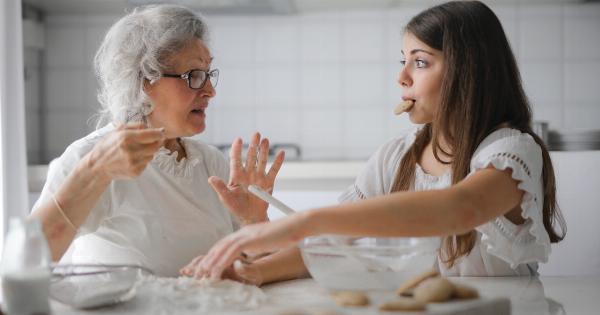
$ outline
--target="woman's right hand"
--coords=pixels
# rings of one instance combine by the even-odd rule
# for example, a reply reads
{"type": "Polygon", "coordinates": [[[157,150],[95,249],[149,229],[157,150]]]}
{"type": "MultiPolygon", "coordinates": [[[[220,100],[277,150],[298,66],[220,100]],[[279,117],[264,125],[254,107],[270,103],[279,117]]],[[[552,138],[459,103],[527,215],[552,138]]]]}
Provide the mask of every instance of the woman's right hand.
{"type": "Polygon", "coordinates": [[[99,175],[105,177],[110,180],[115,179],[133,178],[139,176],[153,158],[158,149],[164,144],[165,139],[164,128],[147,128],[142,124],[130,124],[126,125],[121,125],[115,130],[106,135],[101,141],[96,144],[87,157],[88,165],[97,170],[99,175]]]}

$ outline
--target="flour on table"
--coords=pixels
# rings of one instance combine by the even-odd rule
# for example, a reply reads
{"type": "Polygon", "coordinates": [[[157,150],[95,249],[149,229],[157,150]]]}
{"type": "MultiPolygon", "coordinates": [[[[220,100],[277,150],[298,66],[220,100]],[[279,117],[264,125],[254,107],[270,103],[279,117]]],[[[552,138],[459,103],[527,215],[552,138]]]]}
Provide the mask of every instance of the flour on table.
{"type": "Polygon", "coordinates": [[[139,293],[152,296],[154,307],[159,308],[168,313],[176,313],[206,311],[239,311],[253,309],[258,307],[267,300],[267,297],[261,289],[255,286],[243,284],[232,280],[224,280],[216,281],[205,278],[203,279],[197,279],[188,277],[170,278],[164,278],[152,276],[147,276],[142,278],[138,284],[137,289],[139,293]]]}

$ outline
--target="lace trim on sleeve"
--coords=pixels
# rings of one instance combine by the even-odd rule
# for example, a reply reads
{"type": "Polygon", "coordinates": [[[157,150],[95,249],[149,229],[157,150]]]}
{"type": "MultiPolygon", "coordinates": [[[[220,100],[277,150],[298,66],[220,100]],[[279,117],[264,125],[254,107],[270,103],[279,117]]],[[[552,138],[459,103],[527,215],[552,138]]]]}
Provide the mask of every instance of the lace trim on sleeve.
{"type": "Polygon", "coordinates": [[[359,199],[366,199],[366,197],[364,193],[359,189],[357,185],[354,185],[355,194],[357,195],[359,199]]]}
{"type": "Polygon", "coordinates": [[[343,193],[338,197],[338,201],[339,203],[352,202],[364,199],[366,199],[365,195],[356,184],[353,184],[343,193]]]}
{"type": "Polygon", "coordinates": [[[529,177],[531,178],[531,173],[527,164],[519,157],[515,154],[506,152],[500,152],[502,153],[497,153],[492,155],[490,158],[492,160],[495,158],[499,157],[503,157],[511,159],[520,165],[528,176],[529,177]]]}
{"type": "Polygon", "coordinates": [[[503,152],[493,154],[488,158],[482,161],[475,162],[471,175],[477,170],[492,166],[499,170],[505,170],[509,167],[512,171],[512,178],[519,182],[518,187],[524,194],[520,205],[525,223],[517,226],[503,216],[499,217],[492,221],[478,227],[477,229],[482,235],[481,241],[490,253],[509,263],[512,269],[523,263],[538,262],[547,262],[550,251],[550,242],[549,237],[543,225],[542,215],[543,197],[538,198],[537,186],[530,167],[524,160],[514,153],[503,152]]]}

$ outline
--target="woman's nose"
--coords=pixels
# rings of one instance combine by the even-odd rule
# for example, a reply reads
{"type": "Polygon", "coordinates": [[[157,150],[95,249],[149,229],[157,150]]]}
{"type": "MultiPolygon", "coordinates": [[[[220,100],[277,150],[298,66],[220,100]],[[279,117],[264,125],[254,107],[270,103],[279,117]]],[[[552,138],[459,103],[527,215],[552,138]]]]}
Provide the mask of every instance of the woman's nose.
{"type": "Polygon", "coordinates": [[[202,96],[211,98],[215,96],[216,95],[216,91],[210,80],[207,80],[204,87],[200,90],[200,92],[202,95],[202,96]]]}

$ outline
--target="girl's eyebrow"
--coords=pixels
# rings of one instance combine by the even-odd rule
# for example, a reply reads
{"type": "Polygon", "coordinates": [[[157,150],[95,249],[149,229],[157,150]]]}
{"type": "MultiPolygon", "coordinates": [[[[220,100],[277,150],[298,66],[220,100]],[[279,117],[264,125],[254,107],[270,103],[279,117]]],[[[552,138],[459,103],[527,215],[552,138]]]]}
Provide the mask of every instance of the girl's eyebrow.
{"type": "MultiPolygon", "coordinates": [[[[434,54],[431,52],[421,49],[414,49],[410,51],[410,54],[413,55],[418,52],[421,52],[426,53],[433,56],[434,54]]],[[[404,56],[404,51],[402,50],[401,51],[401,52],[404,56]]]]}

